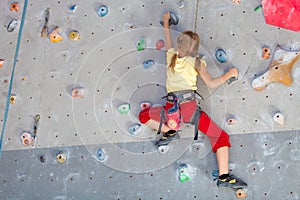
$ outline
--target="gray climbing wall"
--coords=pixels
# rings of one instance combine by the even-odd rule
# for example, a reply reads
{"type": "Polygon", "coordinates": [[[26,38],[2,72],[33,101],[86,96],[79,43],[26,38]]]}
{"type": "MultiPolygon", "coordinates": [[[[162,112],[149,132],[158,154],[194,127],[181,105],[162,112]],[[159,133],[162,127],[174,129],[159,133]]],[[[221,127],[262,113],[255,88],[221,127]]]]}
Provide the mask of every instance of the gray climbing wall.
{"type": "MultiPolygon", "coordinates": [[[[208,71],[216,77],[233,66],[239,68],[239,80],[231,85],[224,85],[216,89],[209,89],[199,80],[198,91],[206,98],[201,103],[203,109],[224,129],[231,135],[232,146],[231,151],[230,166],[234,173],[244,179],[249,185],[247,199],[299,199],[300,181],[296,178],[300,176],[299,119],[300,62],[296,63],[292,69],[293,83],[290,87],[275,82],[260,92],[255,91],[251,85],[252,80],[267,70],[272,59],[261,59],[262,47],[268,46],[273,52],[277,44],[289,50],[300,50],[300,37],[298,33],[268,25],[264,21],[262,10],[253,11],[262,1],[242,1],[238,6],[230,1],[184,0],[182,9],[179,1],[102,1],[29,1],[11,94],[16,95],[16,102],[10,105],[4,137],[2,143],[2,157],[0,163],[0,199],[163,199],[233,199],[235,194],[230,190],[216,188],[210,172],[216,168],[215,158],[205,137],[201,137],[197,142],[192,142],[193,127],[186,126],[181,133],[181,140],[177,141],[167,154],[161,155],[156,152],[152,143],[157,137],[153,131],[142,125],[138,135],[132,136],[127,128],[138,122],[137,116],[141,102],[148,101],[154,104],[164,104],[161,98],[165,93],[165,50],[156,50],[155,43],[164,36],[159,21],[164,11],[171,11],[180,17],[180,24],[171,27],[174,38],[182,31],[188,29],[197,31],[202,41],[200,52],[208,64],[208,71]],[[48,38],[40,38],[46,8],[50,8],[49,32],[59,25],[62,42],[51,43],[48,38]],[[34,149],[21,144],[21,135],[24,131],[33,132],[33,118],[38,113],[41,117],[34,149]],[[189,166],[192,180],[182,183],[178,181],[176,168],[182,162],[189,166]],[[228,62],[221,64],[213,57],[217,48],[224,48],[228,57],[228,62]],[[73,87],[82,87],[85,93],[84,98],[72,98],[70,94],[73,87]],[[285,126],[280,126],[273,121],[273,115],[276,111],[285,115],[285,126]],[[98,148],[103,148],[108,156],[106,162],[98,162],[97,157],[98,148]],[[122,115],[117,110],[118,106],[128,102],[131,106],[129,113],[122,115]],[[97,15],[97,9],[102,5],[107,5],[109,12],[104,18],[97,15]],[[81,35],[80,41],[72,41],[67,38],[72,30],[77,30],[81,35]],[[63,164],[56,162],[56,154],[61,151],[67,154],[67,161],[63,164]],[[143,36],[145,38],[146,50],[137,51],[136,44],[143,36]],[[226,123],[227,117],[233,115],[238,122],[231,126],[226,123]],[[150,59],[154,60],[154,65],[147,69],[143,68],[143,62],[150,59]],[[78,6],[74,12],[67,9],[74,4],[78,6]],[[41,156],[46,159],[44,163],[39,160],[41,156]]],[[[7,32],[7,26],[12,19],[21,20],[24,1],[20,1],[21,12],[10,11],[10,0],[0,4],[0,30],[1,36],[0,59],[6,60],[0,70],[0,115],[2,128],[7,94],[20,25],[12,32],[7,32]]]]}

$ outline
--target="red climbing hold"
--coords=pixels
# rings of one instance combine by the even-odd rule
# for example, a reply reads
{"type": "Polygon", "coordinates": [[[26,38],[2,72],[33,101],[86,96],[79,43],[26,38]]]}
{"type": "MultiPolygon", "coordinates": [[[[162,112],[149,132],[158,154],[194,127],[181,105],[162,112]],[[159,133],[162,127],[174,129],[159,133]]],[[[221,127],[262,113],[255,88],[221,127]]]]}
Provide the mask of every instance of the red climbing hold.
{"type": "Polygon", "coordinates": [[[266,23],[272,25],[279,27],[284,28],[295,31],[300,31],[300,0],[262,0],[263,9],[265,17],[266,23]]]}

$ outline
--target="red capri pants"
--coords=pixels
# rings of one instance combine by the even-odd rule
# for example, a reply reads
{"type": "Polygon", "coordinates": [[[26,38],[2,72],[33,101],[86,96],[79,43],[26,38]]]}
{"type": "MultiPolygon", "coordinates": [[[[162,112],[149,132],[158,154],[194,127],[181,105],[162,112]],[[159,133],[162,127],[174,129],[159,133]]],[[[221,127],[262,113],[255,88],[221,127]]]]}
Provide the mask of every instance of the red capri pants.
{"type": "MultiPolygon", "coordinates": [[[[203,132],[209,139],[212,147],[212,151],[215,152],[220,148],[225,146],[230,147],[231,147],[231,145],[229,139],[229,135],[223,130],[213,121],[210,118],[205,112],[201,111],[198,127],[199,131],[203,132]]],[[[140,112],[139,117],[140,122],[144,124],[149,120],[151,119],[159,122],[161,117],[160,118],[161,109],[163,109],[167,110],[174,105],[168,101],[165,106],[155,107],[146,108],[140,112]]],[[[187,123],[190,122],[192,116],[197,107],[196,103],[196,99],[192,101],[186,102],[180,104],[180,109],[183,121],[183,122],[187,123]]]]}

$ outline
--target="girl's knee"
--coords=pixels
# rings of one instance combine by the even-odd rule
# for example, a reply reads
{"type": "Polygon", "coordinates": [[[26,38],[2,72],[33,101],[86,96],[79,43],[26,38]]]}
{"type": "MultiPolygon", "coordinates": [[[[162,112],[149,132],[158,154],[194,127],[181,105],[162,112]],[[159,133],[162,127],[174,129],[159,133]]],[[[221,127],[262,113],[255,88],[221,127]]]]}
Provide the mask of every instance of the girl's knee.
{"type": "Polygon", "coordinates": [[[143,109],[139,114],[139,119],[140,123],[144,124],[148,122],[150,120],[149,109],[150,108],[145,108],[147,109],[143,109]]]}

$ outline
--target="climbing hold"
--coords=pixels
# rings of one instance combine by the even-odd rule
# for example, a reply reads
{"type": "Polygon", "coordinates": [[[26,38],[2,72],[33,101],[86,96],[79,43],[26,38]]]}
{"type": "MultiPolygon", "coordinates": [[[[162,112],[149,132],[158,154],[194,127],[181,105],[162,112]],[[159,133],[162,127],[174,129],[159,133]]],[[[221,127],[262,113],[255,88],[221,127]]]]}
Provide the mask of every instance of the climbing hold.
{"type": "Polygon", "coordinates": [[[234,82],[238,80],[238,77],[232,77],[227,80],[226,81],[228,85],[229,85],[234,82]]]}
{"type": "Polygon", "coordinates": [[[152,60],[148,60],[143,62],[144,69],[149,69],[153,64],[154,66],[154,61],[152,60]]]}
{"type": "Polygon", "coordinates": [[[240,4],[241,3],[240,0],[232,0],[232,3],[235,4],[240,4]]]}
{"type": "Polygon", "coordinates": [[[49,37],[50,41],[54,43],[62,41],[63,37],[59,34],[60,28],[57,26],[49,35],[49,37]]]}
{"type": "Polygon", "coordinates": [[[17,26],[19,22],[17,21],[19,20],[14,19],[10,21],[7,27],[7,31],[10,32],[14,31],[14,30],[17,26]]]}
{"type": "Polygon", "coordinates": [[[223,63],[227,62],[227,58],[226,53],[223,49],[220,48],[216,50],[218,51],[215,52],[215,56],[217,60],[221,63],[223,63]]]}
{"type": "Polygon", "coordinates": [[[289,86],[293,83],[291,72],[293,66],[300,57],[300,50],[296,51],[287,51],[283,49],[279,46],[277,46],[271,63],[268,70],[262,75],[256,78],[252,81],[252,86],[255,90],[260,91],[264,89],[267,85],[273,82],[278,82],[283,84],[287,86],[289,86]]]}
{"type": "Polygon", "coordinates": [[[10,7],[10,11],[14,11],[19,12],[20,10],[20,4],[18,3],[11,3],[10,7]]]}
{"type": "Polygon", "coordinates": [[[48,25],[50,12],[50,8],[47,8],[45,11],[45,21],[43,27],[41,31],[41,36],[42,38],[46,38],[48,35],[48,25]]]}
{"type": "Polygon", "coordinates": [[[254,10],[254,11],[258,11],[258,10],[262,9],[262,5],[257,6],[254,10]]]}
{"type": "Polygon", "coordinates": [[[68,156],[64,153],[63,152],[59,152],[56,157],[57,161],[60,163],[64,163],[66,161],[67,157],[68,156]]]}
{"type": "Polygon", "coordinates": [[[219,176],[219,170],[213,170],[212,172],[212,176],[218,178],[219,176]]]}
{"type": "Polygon", "coordinates": [[[34,144],[34,138],[31,134],[30,132],[23,132],[21,135],[21,140],[23,145],[26,146],[30,146],[34,144]]]}
{"type": "Polygon", "coordinates": [[[36,114],[34,118],[33,129],[33,136],[36,137],[37,131],[39,124],[40,116],[38,113],[37,116],[36,114]]]}
{"type": "Polygon", "coordinates": [[[41,163],[45,163],[46,161],[46,157],[42,155],[39,157],[39,159],[41,163]]]}
{"type": "Polygon", "coordinates": [[[300,5],[298,0],[263,0],[262,3],[263,7],[263,11],[266,23],[275,26],[295,31],[300,31],[300,15],[299,8],[300,10],[300,5]]]}
{"type": "Polygon", "coordinates": [[[169,150],[170,149],[169,145],[161,145],[163,146],[159,146],[158,149],[159,153],[162,154],[166,154],[169,150]]]}
{"type": "Polygon", "coordinates": [[[148,102],[144,102],[140,104],[140,108],[143,110],[147,108],[150,108],[151,106],[152,105],[148,102]]]}
{"type": "Polygon", "coordinates": [[[130,104],[126,103],[127,104],[123,104],[118,107],[118,112],[122,114],[125,114],[129,112],[130,108],[130,104]]]}
{"type": "Polygon", "coordinates": [[[269,48],[265,47],[263,48],[262,49],[262,58],[264,59],[268,59],[270,57],[271,51],[269,48]]]}
{"type": "Polygon", "coordinates": [[[179,0],[178,3],[179,8],[183,8],[184,6],[184,1],[183,0],[179,0]]]}
{"type": "MultiPolygon", "coordinates": [[[[178,16],[177,16],[172,12],[170,12],[169,26],[170,25],[177,25],[179,22],[179,20],[178,16]]],[[[162,22],[161,20],[160,23],[163,27],[164,23],[163,20],[162,22]]]]}
{"type": "Polygon", "coordinates": [[[23,81],[27,80],[27,77],[25,75],[22,79],[23,81]]]}
{"type": "Polygon", "coordinates": [[[241,189],[237,189],[235,192],[235,196],[239,199],[246,198],[247,196],[247,194],[245,190],[241,189]]]}
{"type": "Polygon", "coordinates": [[[70,12],[71,11],[75,12],[77,8],[77,5],[76,4],[69,7],[70,12]]]}
{"type": "Polygon", "coordinates": [[[16,102],[16,95],[15,94],[11,94],[10,98],[10,102],[11,104],[15,104],[16,102]]]}
{"type": "Polygon", "coordinates": [[[69,39],[72,41],[76,41],[80,39],[80,35],[78,31],[74,30],[70,32],[69,35],[69,39]]]}
{"type": "Polygon", "coordinates": [[[102,148],[98,149],[97,154],[97,159],[102,162],[103,162],[107,159],[107,155],[104,150],[105,149],[102,148]]]}
{"type": "Polygon", "coordinates": [[[0,59],[0,67],[1,69],[4,63],[4,60],[2,59],[0,59]]]}
{"type": "Polygon", "coordinates": [[[180,164],[178,168],[179,174],[179,178],[180,182],[184,182],[191,179],[190,178],[188,171],[188,168],[186,164],[180,164]]]}
{"type": "Polygon", "coordinates": [[[136,44],[137,50],[140,51],[144,50],[146,48],[145,39],[143,36],[136,44]]]}
{"type": "Polygon", "coordinates": [[[237,120],[233,117],[232,116],[228,118],[227,121],[228,126],[229,125],[233,125],[237,124],[237,120]]]}
{"type": "Polygon", "coordinates": [[[141,124],[135,124],[131,126],[130,125],[129,129],[128,129],[130,134],[135,136],[138,135],[141,129],[140,130],[141,124]]]}
{"type": "Polygon", "coordinates": [[[284,115],[282,113],[278,112],[273,115],[273,120],[278,124],[282,126],[284,126],[284,115]]]}
{"type": "Polygon", "coordinates": [[[101,6],[100,6],[97,12],[97,13],[99,17],[103,17],[107,15],[108,14],[108,10],[107,6],[103,5],[101,6]]]}
{"type": "Polygon", "coordinates": [[[84,98],[85,94],[85,90],[84,89],[80,87],[75,87],[77,88],[73,88],[71,92],[71,96],[74,98],[84,98]]]}
{"type": "Polygon", "coordinates": [[[165,44],[164,45],[164,40],[161,39],[157,41],[156,44],[156,49],[159,50],[163,48],[165,44]]]}

